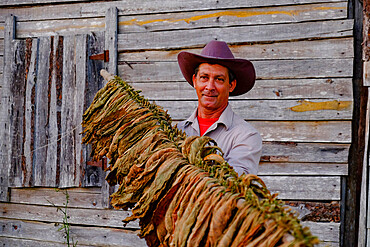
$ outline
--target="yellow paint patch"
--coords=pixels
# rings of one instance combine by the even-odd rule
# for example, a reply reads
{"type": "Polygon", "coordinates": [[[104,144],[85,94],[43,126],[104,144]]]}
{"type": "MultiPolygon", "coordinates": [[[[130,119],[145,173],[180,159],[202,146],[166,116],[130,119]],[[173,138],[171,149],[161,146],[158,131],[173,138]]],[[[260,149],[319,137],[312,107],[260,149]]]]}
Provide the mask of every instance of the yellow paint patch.
{"type": "MultiPolygon", "coordinates": [[[[307,9],[301,9],[303,10],[298,10],[276,11],[247,11],[243,10],[223,11],[213,13],[204,15],[193,16],[188,18],[174,19],[176,18],[159,19],[147,20],[143,21],[139,21],[135,18],[128,21],[123,21],[119,22],[119,25],[139,25],[141,26],[147,24],[158,22],[172,22],[170,23],[184,21],[187,23],[203,19],[219,17],[224,16],[233,16],[239,18],[243,18],[255,16],[260,15],[285,15],[294,16],[298,15],[303,12],[307,12],[307,9]]],[[[316,7],[309,10],[328,10],[341,9],[345,9],[345,7],[316,7]]]]}
{"type": "Polygon", "coordinates": [[[290,108],[292,111],[297,112],[313,111],[322,110],[344,110],[350,108],[352,104],[352,101],[337,101],[337,100],[321,102],[312,102],[304,100],[305,101],[300,101],[301,104],[290,108]]]}
{"type": "Polygon", "coordinates": [[[0,26],[0,30],[4,30],[4,26],[0,26]]]}

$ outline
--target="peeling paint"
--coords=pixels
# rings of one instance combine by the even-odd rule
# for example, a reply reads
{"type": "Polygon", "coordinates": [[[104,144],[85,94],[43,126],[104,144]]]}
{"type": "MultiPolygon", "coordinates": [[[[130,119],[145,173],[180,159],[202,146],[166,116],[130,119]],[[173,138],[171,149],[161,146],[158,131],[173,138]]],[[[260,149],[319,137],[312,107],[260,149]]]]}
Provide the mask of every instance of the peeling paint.
{"type": "MultiPolygon", "coordinates": [[[[119,22],[119,25],[139,25],[141,26],[147,24],[158,22],[177,22],[184,21],[187,23],[203,19],[219,17],[226,16],[232,16],[240,18],[244,18],[249,17],[261,15],[270,15],[274,16],[281,15],[297,16],[303,12],[307,12],[307,9],[301,9],[303,10],[298,10],[276,11],[244,11],[246,10],[240,11],[241,10],[223,11],[217,12],[210,14],[194,16],[193,17],[178,19],[173,18],[161,19],[155,19],[151,20],[139,21],[135,18],[128,21],[123,21],[119,22]]],[[[308,10],[329,10],[342,9],[346,9],[346,7],[316,7],[308,10]]]]}
{"type": "Polygon", "coordinates": [[[315,111],[320,110],[338,110],[336,111],[349,109],[352,105],[352,101],[337,101],[337,100],[321,102],[314,102],[303,100],[305,101],[300,101],[301,104],[291,107],[290,109],[295,112],[315,111]]]}

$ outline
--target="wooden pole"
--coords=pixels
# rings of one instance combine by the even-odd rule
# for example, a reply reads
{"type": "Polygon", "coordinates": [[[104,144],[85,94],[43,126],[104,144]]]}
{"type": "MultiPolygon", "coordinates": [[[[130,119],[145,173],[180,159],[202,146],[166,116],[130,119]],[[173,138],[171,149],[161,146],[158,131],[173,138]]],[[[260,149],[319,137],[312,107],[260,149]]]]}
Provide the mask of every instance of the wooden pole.
{"type": "MultiPolygon", "coordinates": [[[[109,61],[106,67],[110,74],[118,75],[118,54],[117,50],[118,28],[118,11],[116,7],[112,7],[107,10],[105,21],[105,50],[109,50],[109,61]]],[[[110,186],[105,180],[106,172],[102,171],[102,187],[101,191],[102,195],[102,206],[106,208],[111,208],[110,201],[110,196],[114,191],[114,187],[110,186]]]]}
{"type": "Polygon", "coordinates": [[[3,80],[0,85],[1,89],[0,98],[0,162],[0,201],[8,201],[9,197],[8,188],[8,169],[11,162],[11,149],[12,151],[11,142],[11,137],[10,114],[11,96],[10,83],[12,75],[12,71],[11,67],[13,50],[12,47],[12,42],[15,38],[15,23],[16,19],[14,15],[8,15],[5,20],[4,41],[4,59],[3,80]]]}
{"type": "MultiPolygon", "coordinates": [[[[369,246],[370,241],[369,237],[370,231],[369,232],[370,223],[369,210],[368,206],[369,198],[369,165],[369,132],[370,110],[370,98],[368,98],[366,111],[365,134],[364,153],[362,175],[361,185],[360,208],[359,220],[358,241],[358,246],[361,247],[369,246]]],[[[370,0],[363,0],[363,51],[362,55],[363,63],[363,86],[367,88],[369,96],[370,90],[370,41],[369,37],[370,33],[369,31],[370,23],[370,0]]]]}

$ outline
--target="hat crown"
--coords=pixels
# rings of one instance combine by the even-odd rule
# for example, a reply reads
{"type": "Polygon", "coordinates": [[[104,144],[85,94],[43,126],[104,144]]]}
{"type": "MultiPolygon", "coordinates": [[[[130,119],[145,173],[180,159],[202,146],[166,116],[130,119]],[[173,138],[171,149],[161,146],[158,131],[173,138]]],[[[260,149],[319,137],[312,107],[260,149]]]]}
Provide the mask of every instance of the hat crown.
{"type": "Polygon", "coordinates": [[[220,41],[216,41],[214,40],[210,42],[202,49],[201,55],[209,57],[225,59],[234,59],[234,56],[226,43],[227,42],[220,41]]]}

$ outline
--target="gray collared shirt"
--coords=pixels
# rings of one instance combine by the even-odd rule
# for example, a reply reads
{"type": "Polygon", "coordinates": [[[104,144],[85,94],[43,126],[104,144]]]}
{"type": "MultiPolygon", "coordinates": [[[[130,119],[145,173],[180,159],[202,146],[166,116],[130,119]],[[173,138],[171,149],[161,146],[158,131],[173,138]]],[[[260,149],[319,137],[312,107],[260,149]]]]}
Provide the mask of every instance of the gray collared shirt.
{"type": "MultiPolygon", "coordinates": [[[[258,166],[261,154],[262,146],[262,139],[258,131],[252,126],[232,111],[230,103],[220,116],[220,118],[203,134],[210,137],[216,141],[218,146],[224,151],[224,158],[235,170],[240,176],[242,173],[251,174],[257,174],[258,170],[258,166]]],[[[185,132],[189,136],[200,136],[200,131],[197,116],[197,111],[196,109],[188,119],[178,123],[177,127],[185,132]]]]}

